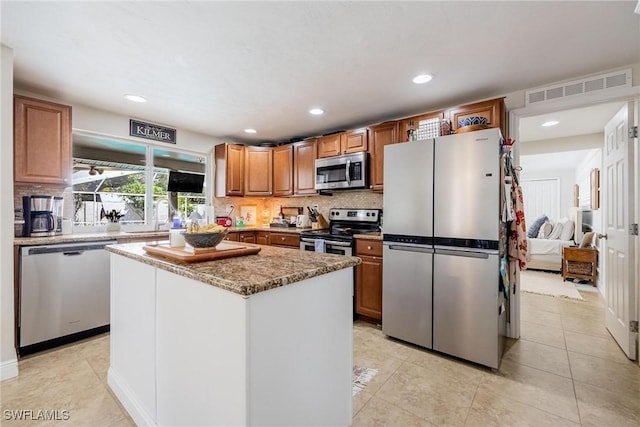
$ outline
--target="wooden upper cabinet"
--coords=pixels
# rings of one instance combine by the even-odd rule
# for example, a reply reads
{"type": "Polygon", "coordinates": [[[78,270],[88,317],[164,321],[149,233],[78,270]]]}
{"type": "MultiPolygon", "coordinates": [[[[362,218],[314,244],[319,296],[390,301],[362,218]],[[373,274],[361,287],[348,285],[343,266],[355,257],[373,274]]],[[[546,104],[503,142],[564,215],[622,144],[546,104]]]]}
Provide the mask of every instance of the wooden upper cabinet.
{"type": "Polygon", "coordinates": [[[315,185],[315,173],[316,147],[316,139],[310,139],[293,144],[294,160],[294,194],[298,195],[311,194],[316,194],[315,185]]]}
{"type": "Polygon", "coordinates": [[[503,136],[507,137],[507,130],[506,109],[504,103],[504,98],[497,98],[497,99],[470,104],[454,108],[448,110],[448,115],[454,133],[458,128],[458,124],[462,120],[469,117],[483,117],[487,119],[488,128],[501,128],[503,136]]]}
{"type": "Polygon", "coordinates": [[[14,99],[14,182],[49,184],[70,184],[71,162],[72,155],[71,146],[71,107],[64,105],[16,95],[14,99]]]}
{"type": "Polygon", "coordinates": [[[384,146],[390,144],[398,142],[398,122],[394,121],[380,124],[369,127],[369,139],[370,163],[370,188],[379,191],[383,190],[384,164],[384,146]]]}
{"type": "Polygon", "coordinates": [[[342,154],[354,153],[357,152],[366,151],[368,148],[368,128],[360,128],[362,129],[350,130],[342,134],[341,135],[341,146],[342,154]]]}
{"type": "Polygon", "coordinates": [[[215,197],[240,196],[244,195],[244,146],[236,144],[225,144],[216,145],[214,150],[215,160],[215,197]]]}
{"type": "Polygon", "coordinates": [[[270,147],[245,146],[244,182],[245,186],[244,191],[244,196],[271,196],[273,192],[273,149],[270,147]]]}
{"type": "Polygon", "coordinates": [[[351,130],[344,132],[328,135],[318,138],[317,147],[318,158],[330,157],[339,155],[364,151],[368,149],[368,128],[361,128],[359,129],[351,130]]]}
{"type": "Polygon", "coordinates": [[[335,133],[337,134],[328,135],[317,138],[317,154],[318,158],[322,158],[340,155],[341,153],[341,140],[343,133],[335,133]]]}
{"type": "Polygon", "coordinates": [[[288,196],[293,194],[294,190],[293,182],[294,172],[294,149],[292,145],[285,145],[273,148],[273,196],[288,196]]]}
{"type": "Polygon", "coordinates": [[[412,122],[413,124],[413,129],[417,132],[419,126],[419,122],[424,120],[437,119],[444,119],[444,111],[438,111],[407,118],[400,121],[399,122],[398,134],[399,142],[404,142],[409,141],[408,133],[412,122]]]}

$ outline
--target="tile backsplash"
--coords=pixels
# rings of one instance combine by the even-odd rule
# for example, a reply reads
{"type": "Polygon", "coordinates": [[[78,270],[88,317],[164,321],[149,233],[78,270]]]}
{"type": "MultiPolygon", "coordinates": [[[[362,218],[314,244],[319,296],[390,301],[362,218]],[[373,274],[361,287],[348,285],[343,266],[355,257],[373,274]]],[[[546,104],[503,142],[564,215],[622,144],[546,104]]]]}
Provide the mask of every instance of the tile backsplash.
{"type": "Polygon", "coordinates": [[[226,205],[234,205],[234,212],[230,215],[234,218],[239,215],[241,206],[256,206],[259,226],[263,212],[268,212],[268,222],[270,222],[271,218],[278,215],[280,210],[280,206],[287,207],[304,207],[307,214],[306,207],[308,206],[312,207],[317,204],[320,212],[328,222],[329,216],[329,210],[332,208],[359,208],[382,209],[383,197],[382,193],[375,193],[368,190],[336,191],[330,196],[321,196],[317,195],[311,196],[287,197],[278,198],[274,197],[232,197],[214,198],[214,211],[216,216],[226,216],[226,205]]]}

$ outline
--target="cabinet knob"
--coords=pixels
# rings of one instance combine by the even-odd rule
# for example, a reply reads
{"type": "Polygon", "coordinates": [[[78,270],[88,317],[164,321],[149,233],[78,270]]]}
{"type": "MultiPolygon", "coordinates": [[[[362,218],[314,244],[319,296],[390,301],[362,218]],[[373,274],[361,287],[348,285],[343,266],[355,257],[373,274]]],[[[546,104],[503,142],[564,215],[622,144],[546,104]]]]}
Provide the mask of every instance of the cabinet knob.
{"type": "Polygon", "coordinates": [[[370,246],[367,246],[368,251],[369,250],[372,250],[372,246],[368,245],[370,246]]]}
{"type": "Polygon", "coordinates": [[[281,237],[281,240],[284,241],[285,239],[285,237],[281,237]]]}

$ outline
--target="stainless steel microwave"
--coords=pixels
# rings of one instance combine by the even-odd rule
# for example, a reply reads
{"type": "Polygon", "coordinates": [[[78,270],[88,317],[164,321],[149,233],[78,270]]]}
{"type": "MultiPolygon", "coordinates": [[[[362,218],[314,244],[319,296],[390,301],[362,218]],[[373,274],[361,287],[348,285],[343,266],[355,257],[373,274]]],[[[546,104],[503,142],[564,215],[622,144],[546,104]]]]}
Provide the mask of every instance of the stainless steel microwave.
{"type": "Polygon", "coordinates": [[[329,157],[315,160],[315,190],[357,189],[360,188],[366,188],[367,184],[368,168],[368,159],[366,151],[339,156],[329,157]]]}

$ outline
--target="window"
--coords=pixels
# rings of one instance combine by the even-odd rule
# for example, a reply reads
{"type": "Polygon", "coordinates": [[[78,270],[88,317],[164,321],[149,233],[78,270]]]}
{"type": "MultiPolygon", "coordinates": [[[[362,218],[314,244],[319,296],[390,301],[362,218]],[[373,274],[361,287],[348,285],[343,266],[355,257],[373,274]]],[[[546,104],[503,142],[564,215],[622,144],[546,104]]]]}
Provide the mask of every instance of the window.
{"type": "Polygon", "coordinates": [[[560,210],[559,179],[554,178],[542,179],[522,180],[521,183],[524,199],[525,222],[530,223],[542,214],[546,214],[551,220],[556,221],[559,219],[560,210]]]}
{"type": "Polygon", "coordinates": [[[124,215],[119,222],[126,224],[139,224],[150,223],[153,219],[153,209],[147,203],[165,200],[171,203],[158,203],[160,207],[157,214],[159,222],[166,222],[178,213],[185,219],[189,217],[204,217],[205,207],[205,193],[167,193],[167,186],[169,170],[206,174],[206,158],[201,155],[155,147],[150,145],[92,135],[73,134],[73,187],[75,211],[74,225],[96,225],[107,222],[106,215],[113,211],[124,215]]]}

